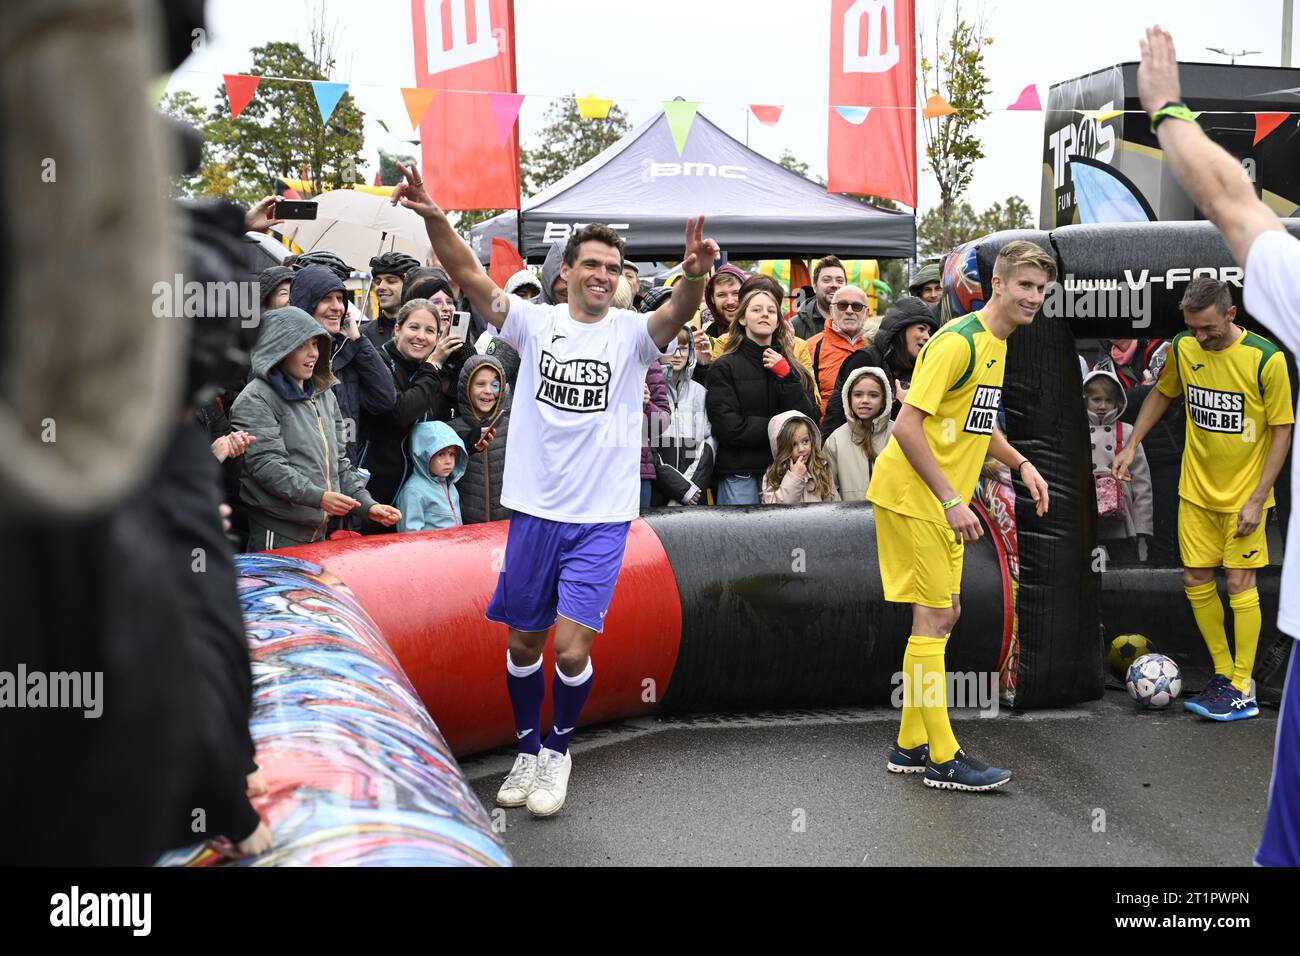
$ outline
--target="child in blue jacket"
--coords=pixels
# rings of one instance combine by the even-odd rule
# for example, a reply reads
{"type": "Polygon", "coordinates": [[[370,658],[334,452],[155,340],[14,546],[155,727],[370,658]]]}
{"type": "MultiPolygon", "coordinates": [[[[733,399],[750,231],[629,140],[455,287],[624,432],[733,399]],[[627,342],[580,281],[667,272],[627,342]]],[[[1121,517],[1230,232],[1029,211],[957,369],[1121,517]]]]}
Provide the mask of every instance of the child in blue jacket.
{"type": "Polygon", "coordinates": [[[409,475],[397,494],[396,505],[402,516],[397,525],[398,532],[439,529],[463,525],[459,495],[455,484],[466,472],[468,457],[462,441],[445,421],[431,421],[417,424],[410,431],[407,442],[412,463],[409,475]]]}

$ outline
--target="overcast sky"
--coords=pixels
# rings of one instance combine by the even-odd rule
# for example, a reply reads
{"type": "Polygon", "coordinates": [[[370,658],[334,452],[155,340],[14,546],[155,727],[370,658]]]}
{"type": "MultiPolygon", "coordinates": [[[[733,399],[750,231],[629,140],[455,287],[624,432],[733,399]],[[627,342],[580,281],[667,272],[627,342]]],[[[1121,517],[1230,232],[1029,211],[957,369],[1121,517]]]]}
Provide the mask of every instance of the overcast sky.
{"type": "MultiPolygon", "coordinates": [[[[615,3],[608,0],[515,0],[518,91],[527,95],[519,122],[525,144],[538,134],[551,96],[593,93],[616,100],[635,125],[659,111],[662,101],[677,96],[700,101],[702,114],[773,160],[786,148],[825,176],[830,0],[654,0],[648,3],[615,3]],[[781,121],[770,129],[747,117],[749,103],[785,105],[781,121]]],[[[1044,104],[1050,84],[1138,57],[1138,40],[1146,26],[1156,21],[1174,34],[1181,60],[1226,61],[1205,47],[1262,51],[1240,62],[1279,66],[1282,0],[1091,0],[1075,4],[1018,0],[967,2],[962,5],[967,17],[982,15],[995,42],[986,51],[994,112],[976,128],[987,144],[968,196],[977,209],[1016,193],[1037,213],[1041,174],[1043,113],[1004,111],[1028,83],[1037,83],[1044,104]]],[[[331,79],[346,82],[366,118],[367,179],[374,174],[380,145],[392,152],[413,149],[401,141],[410,128],[399,87],[415,85],[409,0],[324,0],[327,18],[337,22],[337,69],[331,79]],[[381,118],[394,133],[389,135],[375,123],[381,118]]],[[[250,48],[276,39],[306,44],[313,0],[208,0],[209,44],[172,75],[167,90],[190,89],[208,104],[224,73],[245,72],[251,65],[250,48]]],[[[935,204],[938,190],[923,164],[919,174],[921,211],[935,204]]],[[[918,21],[932,24],[941,4],[936,0],[917,0],[918,21]]],[[[1293,63],[1300,57],[1300,37],[1295,37],[1293,63]]],[[[918,156],[923,159],[923,139],[918,130],[918,156]]]]}

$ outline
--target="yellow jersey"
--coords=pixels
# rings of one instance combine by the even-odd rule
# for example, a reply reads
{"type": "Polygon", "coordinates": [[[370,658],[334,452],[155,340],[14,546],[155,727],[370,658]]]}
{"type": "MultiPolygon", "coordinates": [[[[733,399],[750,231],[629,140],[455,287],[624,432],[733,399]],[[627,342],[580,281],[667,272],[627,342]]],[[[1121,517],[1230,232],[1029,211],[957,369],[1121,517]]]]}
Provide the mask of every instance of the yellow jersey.
{"type": "MultiPolygon", "coordinates": [[[[992,334],[983,322],[981,313],[977,312],[946,322],[920,351],[905,403],[927,414],[922,427],[935,460],[964,502],[970,500],[983,464],[1000,406],[1005,367],[1006,342],[992,334]]],[[[881,507],[911,517],[948,524],[941,504],[904,455],[894,436],[876,461],[866,499],[881,507]]]]}
{"type": "MultiPolygon", "coordinates": [[[[1203,349],[1192,334],[1183,332],[1174,337],[1157,388],[1165,397],[1185,397],[1186,437],[1179,486],[1179,496],[1210,511],[1239,512],[1258,485],[1271,444],[1271,426],[1294,423],[1290,385],[1283,353],[1276,345],[1259,335],[1245,330],[1229,348],[1213,351],[1203,349]]],[[[1275,504],[1270,488],[1265,508],[1275,504]]]]}

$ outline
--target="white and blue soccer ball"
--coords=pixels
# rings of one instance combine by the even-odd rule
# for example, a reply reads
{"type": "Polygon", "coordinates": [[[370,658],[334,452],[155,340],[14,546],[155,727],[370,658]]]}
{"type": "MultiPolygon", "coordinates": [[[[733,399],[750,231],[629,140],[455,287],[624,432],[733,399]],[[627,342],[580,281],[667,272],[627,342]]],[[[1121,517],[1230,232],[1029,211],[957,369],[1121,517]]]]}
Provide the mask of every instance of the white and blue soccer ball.
{"type": "Polygon", "coordinates": [[[1141,656],[1132,663],[1127,671],[1126,684],[1130,696],[1144,709],[1163,709],[1180,695],[1182,687],[1181,671],[1174,659],[1162,654],[1152,653],[1141,656]]]}

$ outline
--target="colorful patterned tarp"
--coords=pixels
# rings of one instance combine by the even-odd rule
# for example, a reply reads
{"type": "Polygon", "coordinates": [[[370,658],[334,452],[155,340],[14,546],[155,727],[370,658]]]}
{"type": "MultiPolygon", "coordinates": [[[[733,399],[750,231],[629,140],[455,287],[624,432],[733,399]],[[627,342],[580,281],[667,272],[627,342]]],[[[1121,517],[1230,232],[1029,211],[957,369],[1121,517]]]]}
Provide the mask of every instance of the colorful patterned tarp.
{"type": "MultiPolygon", "coordinates": [[[[253,662],[254,712],[252,727],[258,762],[271,792],[253,802],[275,833],[271,851],[242,865],[349,865],[354,866],[511,865],[511,858],[493,833],[491,821],[465,780],[449,748],[374,623],[340,581],[317,565],[275,554],[238,555],[241,599],[253,662]]],[[[202,845],[164,858],[164,865],[217,865],[224,860],[202,845]]]]}

